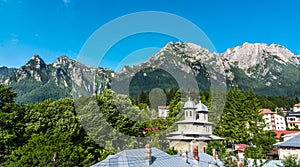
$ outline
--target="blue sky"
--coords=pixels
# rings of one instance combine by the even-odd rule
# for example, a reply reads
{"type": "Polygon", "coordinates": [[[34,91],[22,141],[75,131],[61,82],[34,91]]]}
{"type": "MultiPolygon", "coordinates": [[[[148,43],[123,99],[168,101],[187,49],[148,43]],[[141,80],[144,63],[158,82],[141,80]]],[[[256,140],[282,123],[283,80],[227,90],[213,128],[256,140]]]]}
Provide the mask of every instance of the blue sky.
{"type": "MultiPolygon", "coordinates": [[[[283,45],[296,54],[300,54],[300,2],[293,0],[286,1],[280,0],[232,0],[228,1],[222,0],[174,0],[170,1],[164,0],[153,0],[149,1],[135,0],[112,1],[92,0],[53,0],[49,1],[43,0],[38,1],[34,0],[0,0],[0,18],[1,22],[0,35],[0,66],[17,67],[25,64],[34,54],[38,54],[48,63],[53,63],[58,56],[66,55],[73,59],[77,59],[77,56],[85,42],[97,29],[112,20],[127,14],[144,11],[158,11],[171,13],[182,17],[196,24],[210,39],[219,53],[223,52],[228,48],[243,44],[245,42],[258,43],[275,43],[283,45]]],[[[109,53],[99,65],[115,69],[126,55],[142,48],[149,47],[161,48],[169,41],[176,41],[177,39],[168,36],[156,34],[145,34],[123,40],[119,45],[112,47],[109,53]]],[[[148,55],[141,55],[142,58],[137,58],[140,62],[153,54],[149,51],[148,55]]]]}

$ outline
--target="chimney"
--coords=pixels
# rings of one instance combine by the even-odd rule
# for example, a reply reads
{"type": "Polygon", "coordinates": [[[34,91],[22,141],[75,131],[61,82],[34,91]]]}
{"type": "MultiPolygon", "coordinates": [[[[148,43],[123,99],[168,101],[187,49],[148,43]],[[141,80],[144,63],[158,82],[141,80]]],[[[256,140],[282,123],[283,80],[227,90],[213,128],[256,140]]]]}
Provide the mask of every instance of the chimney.
{"type": "Polygon", "coordinates": [[[216,149],[214,149],[212,150],[213,158],[216,162],[217,157],[216,150],[216,149]]]}
{"type": "Polygon", "coordinates": [[[195,160],[199,161],[198,152],[198,146],[196,146],[194,145],[192,149],[193,157],[195,160]]]}
{"type": "Polygon", "coordinates": [[[150,144],[146,144],[145,147],[145,158],[148,165],[151,165],[152,163],[151,151],[151,147],[150,144]]]}
{"type": "Polygon", "coordinates": [[[238,158],[238,167],[243,167],[243,164],[240,158],[238,158]]]}
{"type": "Polygon", "coordinates": [[[188,163],[188,153],[187,152],[183,152],[182,155],[183,160],[187,163],[188,163]]]}

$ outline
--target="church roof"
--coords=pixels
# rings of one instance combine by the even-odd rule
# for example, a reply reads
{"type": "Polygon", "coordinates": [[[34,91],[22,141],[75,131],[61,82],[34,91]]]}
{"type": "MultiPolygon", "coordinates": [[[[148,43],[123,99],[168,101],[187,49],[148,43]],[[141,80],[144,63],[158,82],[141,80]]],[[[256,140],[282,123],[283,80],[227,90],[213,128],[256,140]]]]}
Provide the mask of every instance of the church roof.
{"type": "Polygon", "coordinates": [[[208,136],[212,134],[208,133],[202,133],[198,131],[190,130],[188,131],[183,131],[185,132],[178,131],[170,133],[170,135],[183,135],[181,134],[188,135],[199,135],[208,136]]]}
{"type": "Polygon", "coordinates": [[[196,111],[203,111],[208,112],[208,110],[207,106],[202,103],[201,100],[200,100],[198,104],[196,106],[196,111]]]}
{"type": "Polygon", "coordinates": [[[186,101],[183,108],[186,109],[195,109],[196,107],[194,102],[189,98],[187,102],[186,101]]]}
{"type": "Polygon", "coordinates": [[[174,136],[167,137],[168,140],[186,140],[190,141],[188,140],[204,141],[219,140],[223,140],[225,139],[214,135],[210,135],[195,137],[188,136],[182,135],[176,135],[174,136]]]}
{"type": "Polygon", "coordinates": [[[212,125],[213,123],[205,121],[195,120],[183,120],[181,121],[177,121],[176,124],[192,124],[190,123],[195,124],[203,124],[212,125]]]}

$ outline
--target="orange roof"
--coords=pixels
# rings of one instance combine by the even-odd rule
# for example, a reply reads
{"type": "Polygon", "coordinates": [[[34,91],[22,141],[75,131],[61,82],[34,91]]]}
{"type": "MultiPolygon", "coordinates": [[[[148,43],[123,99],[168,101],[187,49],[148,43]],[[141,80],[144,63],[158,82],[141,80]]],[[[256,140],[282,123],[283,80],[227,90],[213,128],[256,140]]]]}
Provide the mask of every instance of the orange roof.
{"type": "Polygon", "coordinates": [[[245,144],[235,144],[235,150],[245,151],[243,150],[247,149],[245,148],[249,146],[245,144]]]}
{"type": "Polygon", "coordinates": [[[168,109],[168,106],[158,106],[158,109],[168,109]]]}
{"type": "Polygon", "coordinates": [[[298,103],[293,106],[295,107],[300,107],[300,103],[298,103]]]}
{"type": "Polygon", "coordinates": [[[262,109],[258,111],[260,112],[258,113],[263,114],[277,114],[269,109],[262,109]]]}
{"type": "Polygon", "coordinates": [[[276,137],[274,138],[279,139],[283,133],[284,134],[286,135],[287,134],[291,134],[300,132],[300,130],[271,130],[276,133],[276,137]]]}

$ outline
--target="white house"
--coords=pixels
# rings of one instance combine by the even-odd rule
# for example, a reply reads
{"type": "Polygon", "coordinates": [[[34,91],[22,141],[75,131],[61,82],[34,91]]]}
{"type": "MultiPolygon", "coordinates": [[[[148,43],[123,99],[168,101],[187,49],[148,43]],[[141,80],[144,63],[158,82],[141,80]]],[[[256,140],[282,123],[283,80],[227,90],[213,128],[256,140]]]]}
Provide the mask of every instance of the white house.
{"type": "Polygon", "coordinates": [[[263,129],[266,130],[286,130],[286,126],[285,119],[283,116],[279,115],[275,112],[274,112],[269,109],[262,109],[259,111],[261,115],[262,114],[263,114],[263,118],[265,122],[268,125],[263,129]]]}
{"type": "Polygon", "coordinates": [[[168,111],[168,106],[158,106],[158,114],[159,118],[161,118],[166,119],[168,115],[169,109],[168,111]]]}

